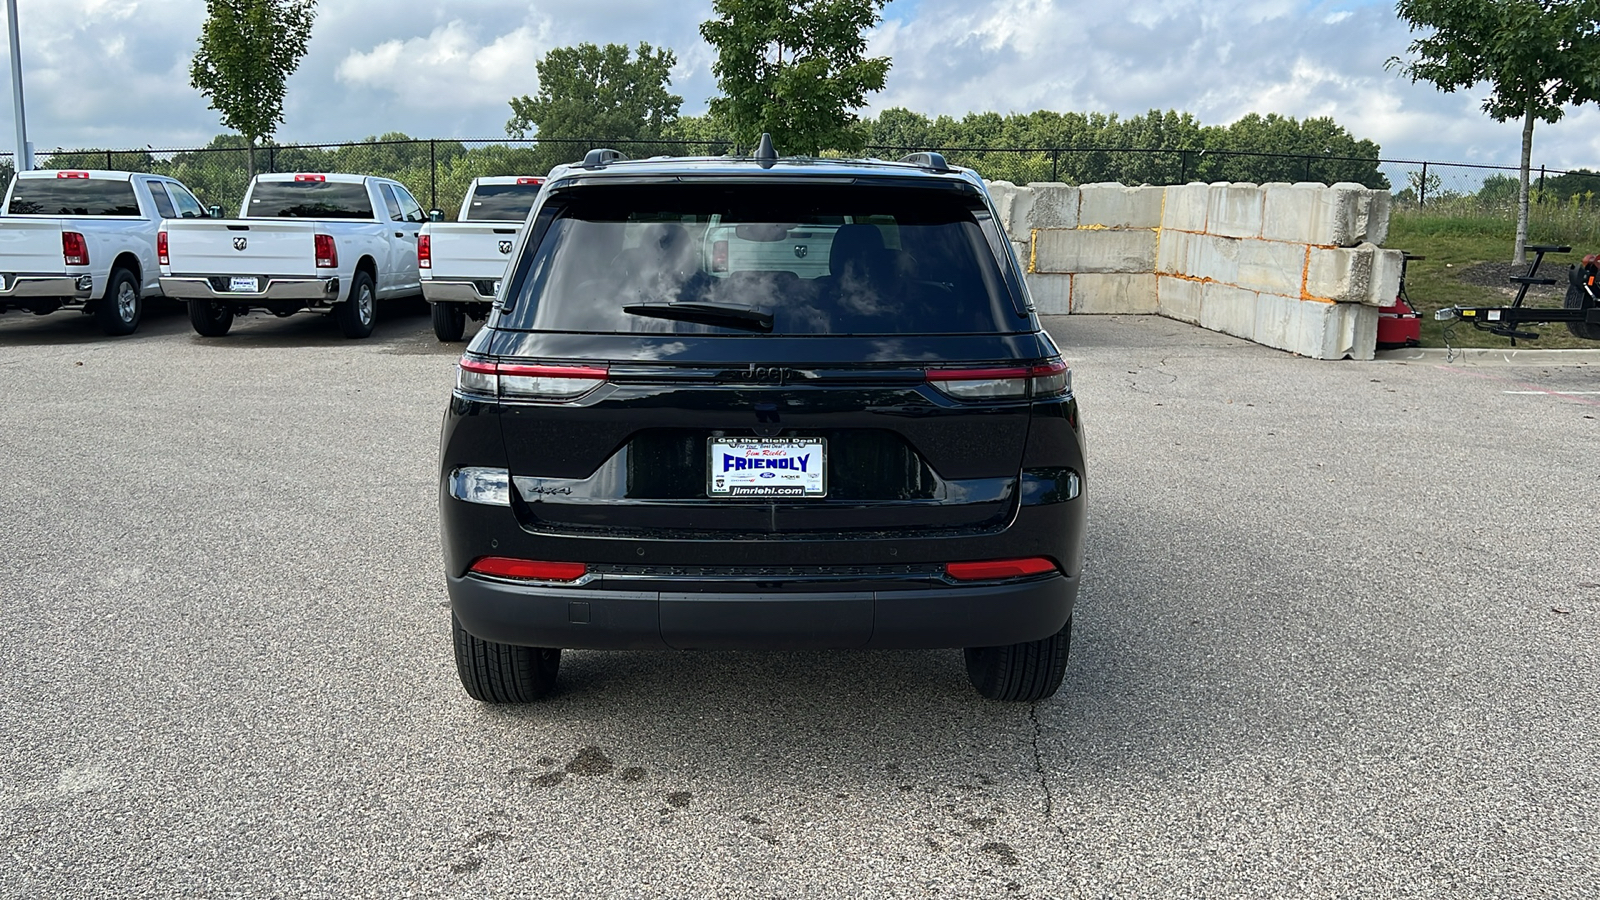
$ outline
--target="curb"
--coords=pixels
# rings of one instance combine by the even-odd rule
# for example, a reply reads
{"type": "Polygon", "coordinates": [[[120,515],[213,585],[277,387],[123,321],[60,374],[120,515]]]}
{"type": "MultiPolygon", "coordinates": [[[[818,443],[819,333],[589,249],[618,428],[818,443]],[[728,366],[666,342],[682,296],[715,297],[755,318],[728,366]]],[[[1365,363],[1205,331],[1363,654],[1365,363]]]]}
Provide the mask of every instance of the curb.
{"type": "Polygon", "coordinates": [[[1375,362],[1409,362],[1475,366],[1581,366],[1600,365],[1600,349],[1552,349],[1438,348],[1408,348],[1375,352],[1375,362]]]}

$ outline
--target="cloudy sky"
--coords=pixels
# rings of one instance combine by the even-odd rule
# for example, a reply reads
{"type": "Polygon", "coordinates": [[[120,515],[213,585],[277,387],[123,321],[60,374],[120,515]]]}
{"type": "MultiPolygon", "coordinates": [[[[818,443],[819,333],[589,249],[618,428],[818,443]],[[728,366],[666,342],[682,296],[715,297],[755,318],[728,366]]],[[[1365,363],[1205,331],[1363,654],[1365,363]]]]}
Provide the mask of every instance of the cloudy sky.
{"type": "MultiPolygon", "coordinates": [[[[894,59],[886,90],[872,98],[869,112],[900,105],[930,114],[1049,109],[1137,114],[1152,108],[1189,110],[1206,123],[1224,124],[1250,112],[1333,116],[1358,137],[1379,141],[1385,157],[1514,164],[1518,154],[1519,125],[1494,123],[1481,113],[1482,90],[1447,95],[1405,81],[1383,67],[1411,39],[1388,2],[1365,0],[1126,0],[1110,3],[1077,0],[892,0],[871,39],[872,51],[894,59]]],[[[582,42],[648,42],[677,52],[673,89],[685,98],[684,113],[701,113],[715,90],[711,49],[698,37],[698,23],[710,17],[710,0],[434,0],[322,0],[309,51],[290,83],[280,141],[328,142],[394,131],[433,138],[502,136],[510,97],[537,90],[535,59],[552,47],[582,42]]],[[[187,71],[204,11],[204,0],[18,0],[29,134],[36,147],[183,147],[201,144],[222,130],[206,101],[189,87],[187,71]]],[[[1588,107],[1536,132],[1534,161],[1557,168],[1600,165],[1600,109],[1588,107]]],[[[10,103],[3,103],[0,146],[11,150],[14,128],[10,103]]]]}

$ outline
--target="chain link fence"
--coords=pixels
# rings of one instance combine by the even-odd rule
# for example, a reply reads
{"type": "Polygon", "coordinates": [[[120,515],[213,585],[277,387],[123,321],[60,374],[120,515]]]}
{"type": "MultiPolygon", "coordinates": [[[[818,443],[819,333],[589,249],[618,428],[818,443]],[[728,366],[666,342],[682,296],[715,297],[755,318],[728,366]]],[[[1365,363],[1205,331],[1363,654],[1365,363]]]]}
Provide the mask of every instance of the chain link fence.
{"type": "MultiPolygon", "coordinates": [[[[1352,182],[1392,192],[1400,213],[1514,219],[1519,175],[1515,167],[1240,151],[1186,150],[1116,147],[938,147],[868,146],[867,155],[893,159],[918,151],[941,151],[952,164],[973,168],[986,178],[1024,184],[1031,182],[1173,184],[1192,182],[1352,182]]],[[[415,139],[265,146],[254,150],[254,169],[260,172],[351,172],[391,177],[407,185],[415,195],[453,220],[470,180],[478,176],[544,174],[555,165],[580,159],[592,146],[612,146],[630,157],[741,154],[751,150],[730,140],[690,141],[547,140],[502,138],[473,140],[415,139]]],[[[35,153],[38,168],[108,169],[159,173],[181,180],[205,202],[231,214],[239,208],[251,169],[251,151],[242,145],[214,146],[204,148],[124,150],[56,150],[35,153]]],[[[1600,175],[1540,168],[1534,172],[1531,223],[1536,232],[1560,233],[1600,239],[1600,175]]],[[[0,174],[8,183],[13,170],[12,154],[0,152],[0,174]]]]}

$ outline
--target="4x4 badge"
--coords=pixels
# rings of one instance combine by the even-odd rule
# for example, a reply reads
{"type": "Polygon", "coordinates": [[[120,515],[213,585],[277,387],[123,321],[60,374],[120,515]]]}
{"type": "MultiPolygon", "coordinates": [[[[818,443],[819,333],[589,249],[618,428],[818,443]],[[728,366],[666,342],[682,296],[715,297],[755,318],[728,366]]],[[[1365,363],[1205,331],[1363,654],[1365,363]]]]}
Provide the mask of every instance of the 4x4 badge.
{"type": "Polygon", "coordinates": [[[234,249],[238,251],[242,251],[246,249],[248,245],[248,241],[246,237],[235,237],[232,242],[234,249]]]}

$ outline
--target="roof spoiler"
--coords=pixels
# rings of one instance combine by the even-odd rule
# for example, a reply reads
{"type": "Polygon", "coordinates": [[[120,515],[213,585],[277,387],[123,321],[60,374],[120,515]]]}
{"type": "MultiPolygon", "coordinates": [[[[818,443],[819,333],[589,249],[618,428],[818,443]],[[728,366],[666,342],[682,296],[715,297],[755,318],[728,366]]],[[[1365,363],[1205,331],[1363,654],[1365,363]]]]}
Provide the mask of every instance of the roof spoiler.
{"type": "Polygon", "coordinates": [[[945,173],[952,170],[941,153],[933,152],[916,152],[903,157],[900,162],[914,165],[934,172],[945,173]]]}

